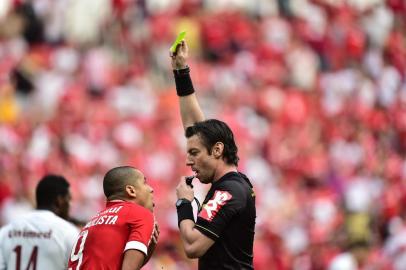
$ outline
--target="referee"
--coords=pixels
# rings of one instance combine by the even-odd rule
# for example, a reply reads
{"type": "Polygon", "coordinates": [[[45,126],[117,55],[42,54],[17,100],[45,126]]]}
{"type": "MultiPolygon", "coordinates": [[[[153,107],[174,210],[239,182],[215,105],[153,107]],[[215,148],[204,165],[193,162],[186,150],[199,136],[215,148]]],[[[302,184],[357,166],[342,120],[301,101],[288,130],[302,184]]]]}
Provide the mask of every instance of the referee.
{"type": "Polygon", "coordinates": [[[186,63],[188,55],[188,48],[186,42],[182,41],[175,53],[171,54],[172,64],[180,107],[181,116],[187,142],[187,154],[186,165],[190,166],[201,183],[211,184],[195,223],[191,203],[194,198],[194,190],[182,179],[176,189],[178,199],[176,203],[181,240],[186,254],[190,258],[199,258],[198,270],[233,269],[253,269],[253,246],[256,214],[255,197],[252,186],[248,178],[237,170],[238,160],[237,149],[232,132],[226,123],[215,119],[206,120],[202,112],[196,97],[190,76],[190,70],[186,63]]]}

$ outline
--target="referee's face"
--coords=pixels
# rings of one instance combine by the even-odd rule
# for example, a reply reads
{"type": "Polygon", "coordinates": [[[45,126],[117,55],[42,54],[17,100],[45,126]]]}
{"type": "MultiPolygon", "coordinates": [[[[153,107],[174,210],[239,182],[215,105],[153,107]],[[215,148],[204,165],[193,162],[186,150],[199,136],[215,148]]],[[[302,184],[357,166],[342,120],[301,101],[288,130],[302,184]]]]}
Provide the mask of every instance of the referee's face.
{"type": "Polygon", "coordinates": [[[209,154],[206,148],[202,143],[201,139],[198,135],[194,135],[187,139],[187,156],[186,165],[191,167],[191,168],[195,173],[196,178],[198,178],[201,183],[209,183],[213,182],[218,160],[214,158],[212,154],[209,154]]]}

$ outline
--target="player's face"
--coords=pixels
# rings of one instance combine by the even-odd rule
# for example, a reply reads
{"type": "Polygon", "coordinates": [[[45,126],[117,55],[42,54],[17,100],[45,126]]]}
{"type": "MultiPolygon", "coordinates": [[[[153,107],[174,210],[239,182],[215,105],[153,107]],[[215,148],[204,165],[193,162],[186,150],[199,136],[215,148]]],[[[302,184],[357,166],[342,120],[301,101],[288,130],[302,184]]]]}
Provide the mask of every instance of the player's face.
{"type": "Polygon", "coordinates": [[[72,198],[71,195],[69,188],[68,191],[66,195],[65,196],[61,196],[59,200],[59,216],[65,219],[67,219],[69,218],[69,214],[71,198],[72,198]]]}
{"type": "Polygon", "coordinates": [[[214,158],[213,154],[209,154],[206,148],[203,144],[201,139],[198,135],[194,135],[187,139],[187,156],[186,165],[191,167],[191,169],[195,172],[195,176],[199,179],[201,183],[210,183],[213,181],[218,160],[214,158]]]}
{"type": "Polygon", "coordinates": [[[147,183],[145,176],[141,173],[140,172],[138,179],[137,177],[137,182],[135,186],[137,191],[136,198],[136,202],[140,205],[152,211],[153,211],[154,206],[153,195],[153,188],[149,185],[147,183]]]}

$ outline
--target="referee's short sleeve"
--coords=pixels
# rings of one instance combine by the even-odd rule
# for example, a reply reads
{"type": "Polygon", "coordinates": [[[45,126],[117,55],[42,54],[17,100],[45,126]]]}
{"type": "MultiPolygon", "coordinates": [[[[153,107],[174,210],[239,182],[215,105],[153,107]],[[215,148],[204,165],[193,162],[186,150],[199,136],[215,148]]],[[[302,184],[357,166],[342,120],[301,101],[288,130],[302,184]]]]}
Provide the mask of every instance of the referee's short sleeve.
{"type": "Polygon", "coordinates": [[[218,239],[221,233],[226,227],[232,219],[241,209],[245,207],[246,201],[246,194],[243,185],[237,182],[230,182],[225,183],[217,188],[211,198],[203,206],[201,211],[199,212],[195,228],[201,232],[201,233],[215,241],[218,239]]]}

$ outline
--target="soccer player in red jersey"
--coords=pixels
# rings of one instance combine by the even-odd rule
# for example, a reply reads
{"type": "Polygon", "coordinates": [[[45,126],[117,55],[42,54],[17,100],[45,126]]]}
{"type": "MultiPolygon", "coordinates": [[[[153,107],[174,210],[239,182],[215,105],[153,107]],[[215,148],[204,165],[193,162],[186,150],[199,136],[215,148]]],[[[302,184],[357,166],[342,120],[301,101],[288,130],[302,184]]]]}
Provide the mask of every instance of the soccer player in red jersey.
{"type": "Polygon", "coordinates": [[[139,269],[146,264],[153,252],[157,242],[159,234],[159,230],[153,214],[153,190],[146,182],[145,176],[138,170],[132,167],[126,166],[114,168],[107,172],[103,181],[103,187],[107,202],[106,208],[93,217],[83,228],[80,233],[76,243],[72,250],[69,262],[68,269],[73,270],[97,269],[110,270],[129,270],[139,269]]]}

